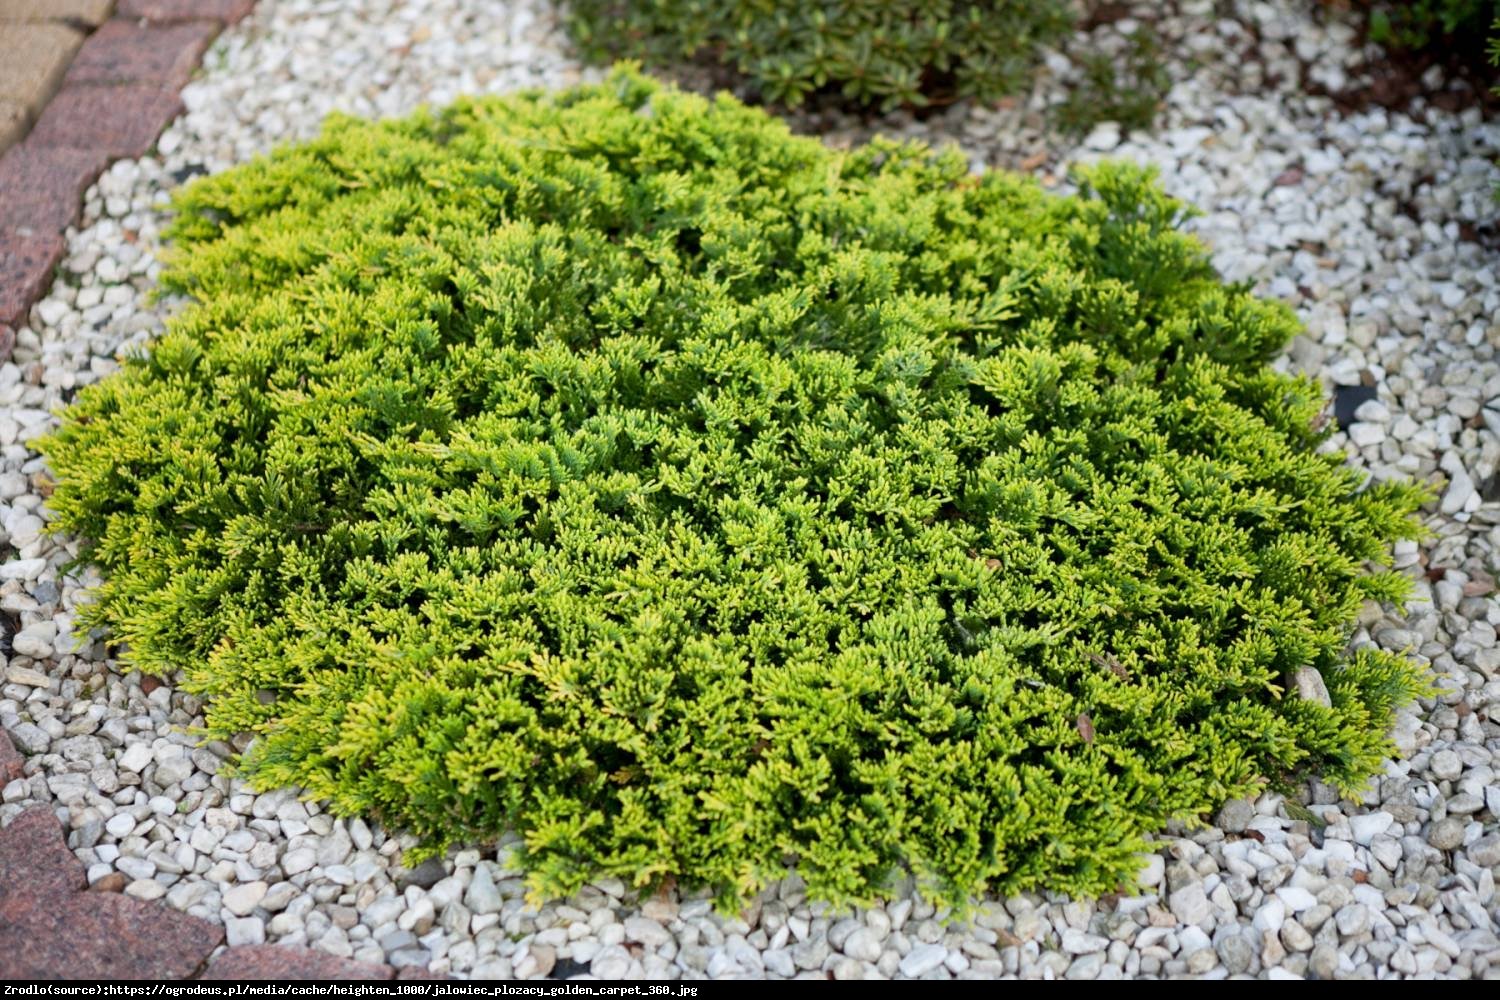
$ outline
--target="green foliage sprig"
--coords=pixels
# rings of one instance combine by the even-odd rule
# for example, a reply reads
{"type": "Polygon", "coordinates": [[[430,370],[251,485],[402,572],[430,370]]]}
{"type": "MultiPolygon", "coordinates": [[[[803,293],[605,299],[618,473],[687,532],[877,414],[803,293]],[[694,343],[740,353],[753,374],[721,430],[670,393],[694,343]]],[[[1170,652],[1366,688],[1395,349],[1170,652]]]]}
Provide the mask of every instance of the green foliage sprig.
{"type": "Polygon", "coordinates": [[[843,901],[877,897],[904,870],[942,899],[1036,887],[1099,894],[1133,879],[1146,834],[1277,778],[1313,771],[1346,788],[1363,783],[1384,755],[1391,713],[1420,687],[1411,663],[1378,651],[1346,652],[1360,602],[1400,598],[1405,579],[1382,569],[1391,539],[1414,536],[1415,487],[1375,483],[1318,452],[1320,390],[1265,365],[1297,328],[1290,311],[1218,281],[1200,245],[1176,229],[1186,212],[1135,167],[1084,172],[1078,197],[1054,197],[1016,175],[968,176],[962,157],[884,141],[837,153],[726,97],[710,103],[622,71],[599,86],[474,101],[379,124],[334,117],[319,138],[190,185],[179,195],[167,287],[194,300],[153,347],[83,393],[43,448],[56,475],[55,526],[84,537],[105,578],[84,625],[108,627],[136,669],[183,673],[215,734],[256,733],[241,767],[257,787],[298,783],[342,813],[369,813],[419,834],[429,849],[516,828],[537,889],[565,893],[604,873],[645,887],[675,876],[741,900],[795,864],[816,896],[843,901]],[[1331,707],[1288,694],[1288,675],[1311,664],[1325,676],[1331,707]]]}
{"type": "Polygon", "coordinates": [[[1060,36],[1072,26],[1071,12],[1065,0],[716,0],[572,0],[569,24],[584,53],[599,60],[631,55],[662,66],[700,56],[731,65],[753,82],[767,100],[795,107],[816,91],[833,90],[855,105],[878,106],[885,110],[968,96],[991,101],[1023,87],[1034,64],[1036,47],[1060,36]]]}

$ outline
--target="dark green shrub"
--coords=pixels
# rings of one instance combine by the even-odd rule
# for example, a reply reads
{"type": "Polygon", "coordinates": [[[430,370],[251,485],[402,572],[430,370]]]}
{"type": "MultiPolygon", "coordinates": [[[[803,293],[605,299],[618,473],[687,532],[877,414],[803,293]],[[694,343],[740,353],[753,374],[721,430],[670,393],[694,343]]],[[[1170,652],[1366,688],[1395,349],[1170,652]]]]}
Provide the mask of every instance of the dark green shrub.
{"type": "MultiPolygon", "coordinates": [[[[1486,44],[1486,58],[1491,67],[1500,67],[1500,13],[1490,25],[1489,34],[1486,44]]],[[[1490,93],[1492,97],[1500,98],[1500,84],[1490,87],[1490,93]]],[[[1500,203],[1500,185],[1497,185],[1494,190],[1495,200],[1500,203]]]]}
{"type": "Polygon", "coordinates": [[[1145,130],[1152,127],[1172,85],[1159,36],[1149,25],[1142,25],[1129,39],[1120,59],[1099,51],[1085,55],[1081,62],[1083,77],[1077,85],[1070,88],[1065,99],[1057,108],[1057,121],[1064,129],[1075,134],[1086,133],[1101,122],[1116,122],[1126,131],[1145,130]]]}
{"type": "Polygon", "coordinates": [[[108,626],[140,670],[184,673],[216,734],[258,733],[242,769],[259,786],[299,783],[343,813],[373,813],[438,845],[518,828],[538,887],[563,892],[605,872],[645,885],[672,875],[742,898],[795,862],[816,895],[866,898],[904,867],[943,897],[1038,886],[1096,894],[1133,878],[1145,834],[1272,780],[1312,771],[1348,787],[1378,766],[1393,708],[1417,690],[1413,666],[1383,652],[1346,653],[1350,622],[1365,598],[1397,599],[1404,578],[1373,570],[1393,538],[1413,536],[1414,487],[1372,484],[1316,448],[1320,392],[1264,365],[1296,328],[1290,312],[1218,281],[1198,243],[1175,230],[1185,211],[1133,167],[1083,174],[1081,197],[1053,197],[1015,175],[968,176],[961,156],[883,142],[837,153],[726,97],[711,103],[620,73],[599,87],[480,101],[381,125],[335,117],[319,139],[193,184],[180,195],[168,287],[195,299],[148,354],[83,393],[45,449],[56,475],[56,526],[85,537],[106,578],[85,624],[108,626]],[[1306,665],[1323,672],[1332,705],[1288,695],[1288,675],[1306,665]]]}
{"type": "MultiPolygon", "coordinates": [[[[1497,14],[1495,20],[1490,24],[1489,35],[1486,44],[1486,57],[1491,67],[1500,67],[1500,14],[1497,14]]],[[[1490,93],[1494,96],[1500,97],[1500,84],[1491,87],[1490,93]]]]}
{"type": "Polygon", "coordinates": [[[796,106],[811,94],[831,87],[853,103],[890,108],[968,96],[991,100],[1017,90],[1027,82],[1036,46],[1058,37],[1072,25],[1066,0],[698,0],[571,0],[570,26],[583,51],[597,60],[629,55],[662,65],[699,57],[730,65],[752,81],[767,100],[796,106]]]}
{"type": "Polygon", "coordinates": [[[1467,39],[1483,36],[1500,11],[1500,0],[1359,0],[1359,5],[1368,10],[1371,39],[1383,45],[1404,49],[1423,49],[1457,35],[1467,39]]]}

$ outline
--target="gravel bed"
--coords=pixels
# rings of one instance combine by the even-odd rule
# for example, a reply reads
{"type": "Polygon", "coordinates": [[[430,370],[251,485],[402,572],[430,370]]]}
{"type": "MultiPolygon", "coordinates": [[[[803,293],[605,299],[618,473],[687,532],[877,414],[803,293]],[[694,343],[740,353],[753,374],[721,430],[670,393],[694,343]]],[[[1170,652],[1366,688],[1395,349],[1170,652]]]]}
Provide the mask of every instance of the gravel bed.
{"type": "MultiPolygon", "coordinates": [[[[1500,727],[1490,716],[1500,702],[1496,550],[1500,545],[1500,291],[1490,229],[1500,128],[1473,110],[1455,114],[1424,107],[1344,113],[1309,90],[1357,87],[1374,52],[1359,49],[1353,26],[1286,12],[1309,4],[1220,0],[1149,6],[1178,76],[1155,133],[1128,135],[1106,124],[1077,141],[1053,132],[1046,112],[1077,73],[1064,53],[1052,53],[1031,94],[992,108],[962,103],[922,120],[900,115],[877,124],[885,132],[960,143],[976,166],[1024,167],[1061,188],[1067,163],[1111,155],[1159,164],[1167,188],[1205,210],[1194,223],[1225,275],[1295,305],[1308,327],[1281,362],[1352,394],[1372,387],[1349,428],[1328,442],[1376,478],[1407,476],[1432,483],[1438,496],[1424,514],[1431,539],[1396,550],[1417,591],[1404,615],[1369,607],[1351,641],[1407,652],[1429,665],[1440,693],[1397,721],[1400,755],[1358,803],[1314,782],[1294,803],[1273,795],[1227,805],[1208,829],[1164,831],[1142,877],[1142,894],[1096,902],[1037,895],[985,901],[962,923],[909,893],[881,907],[845,912],[809,903],[795,874],[769,890],[737,919],[721,918],[698,896],[636,898],[617,881],[603,881],[570,899],[529,905],[506,843],[459,851],[409,871],[400,861],[408,840],[362,822],[337,820],[286,790],[256,796],[220,770],[231,746],[194,740],[200,703],[166,683],[118,672],[100,636],[78,636],[73,614],[95,576],[63,574],[77,544],[42,537],[48,471],[25,442],[54,423],[50,412],[157,331],[171,303],[151,304],[165,192],[195,173],[220,170],[282,141],[312,136],[327,111],[386,116],[467,93],[570,84],[595,73],[577,66],[547,0],[487,4],[452,0],[261,0],[252,16],[217,40],[154,156],[114,165],[91,191],[57,283],[18,334],[15,358],[0,371],[0,608],[19,623],[0,683],[0,722],[31,760],[28,775],[0,789],[0,824],[36,802],[56,805],[92,881],[121,872],[127,893],[225,923],[229,943],[305,943],[333,954],[463,976],[959,978],[1024,977],[1494,977],[1499,975],[1500,727]]],[[[830,114],[802,114],[795,123],[846,143],[876,126],[830,114]]],[[[1066,46],[1117,45],[1139,23],[1127,17],[1066,46]]]]}

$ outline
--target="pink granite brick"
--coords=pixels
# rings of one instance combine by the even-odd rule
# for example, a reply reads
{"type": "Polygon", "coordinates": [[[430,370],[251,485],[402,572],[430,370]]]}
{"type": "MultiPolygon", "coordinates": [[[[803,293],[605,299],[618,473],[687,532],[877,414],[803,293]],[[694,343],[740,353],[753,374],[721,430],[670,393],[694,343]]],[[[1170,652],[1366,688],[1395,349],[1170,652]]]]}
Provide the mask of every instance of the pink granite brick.
{"type": "Polygon", "coordinates": [[[0,324],[18,328],[25,323],[31,306],[51,285],[56,267],[64,251],[64,241],[58,233],[22,234],[0,230],[0,324]]]}
{"type": "Polygon", "coordinates": [[[62,826],[50,807],[36,807],[25,812],[0,832],[0,979],[184,979],[196,974],[224,937],[223,927],[164,906],[106,892],[82,892],[87,882],[83,866],[65,843],[62,826]]]}
{"type": "Polygon", "coordinates": [[[132,18],[143,18],[151,21],[160,22],[195,19],[213,19],[228,24],[235,23],[248,14],[254,5],[254,0],[121,0],[116,11],[118,16],[132,18]]]}
{"type": "Polygon", "coordinates": [[[39,146],[30,142],[24,142],[0,155],[0,191],[5,191],[5,198],[0,201],[0,231],[36,233],[59,233],[77,220],[81,201],[90,184],[94,182],[108,163],[108,157],[100,151],[39,146]]]}
{"type": "MultiPolygon", "coordinates": [[[[61,825],[50,807],[38,806],[27,810],[0,831],[0,927],[19,919],[25,911],[35,908],[38,900],[58,898],[86,887],[86,873],[82,864],[66,845],[61,825]]],[[[0,978],[8,978],[1,971],[0,978]]]]}
{"type": "MultiPolygon", "coordinates": [[[[23,776],[24,759],[14,746],[8,735],[0,729],[0,787],[23,776]]],[[[0,327],[0,364],[7,357],[13,344],[14,331],[7,327],[0,327]],[[9,335],[9,343],[5,343],[7,331],[9,335]]]]}
{"type": "Polygon", "coordinates": [[[65,84],[142,83],[178,90],[187,83],[207,46],[220,29],[219,22],[201,20],[162,24],[141,23],[117,18],[106,23],[87,38],[74,58],[65,78],[65,84]]]}
{"type": "Polygon", "coordinates": [[[170,907],[108,892],[80,892],[38,901],[9,921],[0,922],[0,979],[181,980],[196,975],[215,948],[224,941],[224,929],[217,924],[179,912],[170,907]]]}
{"type": "Polygon", "coordinates": [[[67,85],[53,98],[28,138],[34,145],[100,151],[111,158],[137,158],[149,151],[166,125],[184,109],[177,92],[145,84],[118,84],[109,86],[67,85]]]}

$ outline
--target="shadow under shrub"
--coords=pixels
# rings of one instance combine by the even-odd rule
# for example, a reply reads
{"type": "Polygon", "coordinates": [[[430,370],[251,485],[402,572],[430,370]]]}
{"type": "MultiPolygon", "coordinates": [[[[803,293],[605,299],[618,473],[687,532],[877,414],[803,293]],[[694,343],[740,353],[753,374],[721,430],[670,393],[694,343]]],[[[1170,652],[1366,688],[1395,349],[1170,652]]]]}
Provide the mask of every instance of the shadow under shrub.
{"type": "Polygon", "coordinates": [[[621,72],[599,87],[481,100],[380,124],[335,117],[320,138],[193,184],[180,194],[167,286],[194,299],[147,354],[82,393],[44,449],[56,474],[56,527],[83,536],[106,577],[85,625],[109,627],[131,664],[206,694],[212,733],[257,733],[242,770],[259,787],[298,783],[342,813],[371,813],[441,845],[518,829],[537,888],[564,893],[605,872],[644,886],[675,876],[741,899],[795,863],[815,895],[846,901],[876,896],[903,869],[946,899],[1033,887],[1097,894],[1133,880],[1144,835],[1271,781],[1310,771],[1350,788],[1378,767],[1393,709],[1420,686],[1408,661],[1346,645],[1361,600],[1399,598],[1403,578],[1376,569],[1392,539],[1413,536],[1414,486],[1377,484],[1316,451],[1320,392],[1265,366],[1296,328],[1289,311],[1219,283],[1198,243],[1175,229],[1185,212],[1133,167],[1083,174],[1081,197],[1054,197],[1015,175],[967,176],[962,158],[884,142],[837,153],[726,97],[710,103],[621,72]],[[1287,677],[1305,665],[1322,671],[1332,705],[1297,699],[1287,677]]]}

